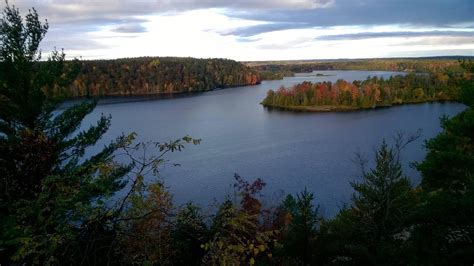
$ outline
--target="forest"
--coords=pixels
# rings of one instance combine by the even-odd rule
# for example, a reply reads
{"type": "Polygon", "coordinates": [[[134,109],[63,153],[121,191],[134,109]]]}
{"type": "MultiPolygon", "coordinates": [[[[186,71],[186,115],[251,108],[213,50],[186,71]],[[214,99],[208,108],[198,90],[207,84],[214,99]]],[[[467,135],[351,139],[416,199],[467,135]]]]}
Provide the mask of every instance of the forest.
{"type": "Polygon", "coordinates": [[[376,77],[369,77],[365,80],[359,81],[348,82],[344,80],[338,80],[334,83],[328,82],[321,82],[317,83],[305,82],[295,85],[290,88],[282,87],[276,91],[269,90],[266,97],[261,104],[267,107],[277,107],[296,110],[319,111],[351,110],[381,107],[410,103],[457,100],[459,92],[459,86],[464,80],[472,78],[471,74],[465,71],[445,73],[440,72],[429,74],[422,73],[420,74],[410,73],[406,75],[402,75],[392,76],[387,79],[376,77]]]}
{"type": "Polygon", "coordinates": [[[55,93],[64,95],[68,97],[122,96],[137,95],[164,94],[207,91],[219,88],[225,88],[238,86],[255,85],[260,83],[260,78],[257,72],[233,60],[219,59],[206,59],[163,57],[144,57],[142,58],[130,58],[111,60],[95,60],[76,62],[79,73],[70,85],[55,93]]]}
{"type": "Polygon", "coordinates": [[[462,71],[457,60],[463,60],[473,59],[473,57],[436,57],[428,58],[395,58],[373,59],[352,59],[330,60],[313,60],[291,61],[281,61],[243,62],[244,64],[261,73],[262,79],[267,80],[281,79],[292,76],[296,73],[310,73],[314,71],[329,70],[356,70],[379,71],[400,71],[412,73],[449,73],[462,71]]]}
{"type": "MultiPolygon", "coordinates": [[[[466,109],[453,117],[441,119],[442,132],[425,143],[426,157],[414,166],[421,174],[422,182],[414,187],[401,169],[401,151],[416,139],[416,135],[398,134],[393,141],[381,141],[372,158],[373,166],[368,169],[364,157],[358,156],[361,169],[358,181],[351,184],[354,190],[352,201],[333,218],[321,217],[312,192],[305,189],[295,195],[290,195],[274,206],[265,206],[260,195],[266,184],[262,179],[249,180],[235,173],[234,189],[238,197],[220,202],[216,211],[209,215],[192,202],[182,206],[173,205],[173,196],[158,178],[146,179],[157,175],[170,153],[179,152],[191,145],[199,145],[201,140],[186,135],[170,141],[137,142],[136,133],[122,134],[91,156],[85,156],[85,150],[94,147],[111,126],[111,117],[102,114],[95,124],[81,128],[84,117],[96,107],[96,101],[87,100],[58,111],[62,98],[49,92],[69,87],[80,73],[67,62],[63,52],[55,51],[43,62],[38,47],[48,30],[48,23],[40,21],[34,8],[23,17],[18,9],[6,4],[0,23],[1,43],[0,52],[0,264],[7,265],[471,265],[474,260],[474,115],[474,83],[471,78],[459,81],[456,99],[466,105],[466,109]]],[[[426,76],[395,77],[391,82],[423,82],[426,76]]],[[[474,68],[473,61],[465,61],[459,66],[472,75],[474,68]]],[[[438,96],[438,90],[426,91],[426,97],[438,96]]],[[[379,84],[383,81],[369,79],[361,83],[379,84]]],[[[314,85],[307,84],[308,90],[314,85]]]]}

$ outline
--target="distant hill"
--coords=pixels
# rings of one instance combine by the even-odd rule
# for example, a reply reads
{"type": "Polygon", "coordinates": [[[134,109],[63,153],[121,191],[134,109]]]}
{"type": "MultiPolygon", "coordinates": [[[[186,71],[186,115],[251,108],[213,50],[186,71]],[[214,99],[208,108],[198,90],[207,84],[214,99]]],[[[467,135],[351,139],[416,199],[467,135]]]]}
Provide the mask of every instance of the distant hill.
{"type": "Polygon", "coordinates": [[[311,59],[289,60],[273,60],[251,61],[241,61],[241,63],[251,66],[259,65],[276,64],[303,64],[308,63],[329,62],[333,62],[364,61],[398,61],[402,60],[402,61],[425,60],[474,60],[474,56],[456,55],[451,56],[440,56],[418,57],[399,57],[377,58],[348,58],[326,59],[311,59]]]}
{"type": "Polygon", "coordinates": [[[460,71],[460,66],[458,60],[474,59],[474,57],[464,56],[443,56],[441,57],[400,58],[353,59],[312,60],[298,60],[276,61],[264,61],[244,62],[242,63],[261,73],[262,79],[280,79],[286,76],[291,76],[295,73],[311,72],[321,70],[361,70],[384,71],[424,72],[427,73],[460,71]]]}
{"type": "Polygon", "coordinates": [[[100,60],[82,61],[79,75],[65,93],[69,97],[106,96],[117,96],[177,93],[207,91],[219,88],[224,88],[237,86],[254,85],[260,83],[260,77],[258,72],[236,61],[224,59],[206,59],[163,57],[143,57],[141,58],[129,58],[110,60],[100,60]]]}

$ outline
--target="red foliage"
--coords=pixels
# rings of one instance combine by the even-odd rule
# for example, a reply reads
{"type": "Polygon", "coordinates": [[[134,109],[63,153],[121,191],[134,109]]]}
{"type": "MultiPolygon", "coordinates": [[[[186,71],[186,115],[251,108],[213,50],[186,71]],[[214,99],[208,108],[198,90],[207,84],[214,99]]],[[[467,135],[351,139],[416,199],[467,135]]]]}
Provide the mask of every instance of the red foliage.
{"type": "Polygon", "coordinates": [[[354,100],[354,101],[358,98],[359,94],[359,90],[355,85],[351,84],[351,88],[350,86],[351,90],[352,100],[354,100]]]}
{"type": "Polygon", "coordinates": [[[367,85],[366,84],[363,88],[363,91],[365,96],[369,96],[372,95],[372,88],[367,85]]]}
{"type": "Polygon", "coordinates": [[[250,183],[242,178],[239,174],[234,174],[234,179],[235,177],[236,182],[234,186],[240,193],[242,197],[241,202],[242,208],[250,214],[258,214],[260,211],[261,205],[260,201],[255,196],[265,187],[266,183],[262,179],[258,178],[254,182],[250,183]]]}
{"type": "Polygon", "coordinates": [[[303,94],[310,90],[311,90],[312,84],[313,83],[309,82],[305,81],[305,82],[298,84],[294,87],[292,91],[295,91],[297,95],[298,94],[303,94]]]}

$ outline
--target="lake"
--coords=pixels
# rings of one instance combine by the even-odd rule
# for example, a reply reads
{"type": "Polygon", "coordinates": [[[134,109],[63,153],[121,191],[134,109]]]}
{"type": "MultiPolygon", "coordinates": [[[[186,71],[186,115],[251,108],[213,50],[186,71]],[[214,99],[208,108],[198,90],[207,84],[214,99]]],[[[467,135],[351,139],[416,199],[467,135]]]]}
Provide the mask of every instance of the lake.
{"type": "MultiPolygon", "coordinates": [[[[409,163],[422,160],[425,155],[422,142],[440,132],[439,118],[444,115],[452,116],[463,110],[466,106],[456,103],[429,103],[343,113],[299,113],[264,109],[259,103],[265,98],[268,89],[277,89],[281,86],[288,86],[305,81],[361,80],[371,76],[389,77],[401,73],[376,71],[317,71],[325,75],[302,74],[276,81],[264,81],[261,85],[210,91],[190,96],[181,96],[164,99],[150,97],[112,98],[102,100],[92,114],[86,117],[83,125],[94,123],[102,113],[112,115],[112,126],[101,141],[103,145],[122,133],[136,132],[140,141],[168,141],[187,135],[202,139],[201,145],[188,147],[180,153],[174,153],[167,157],[171,162],[162,167],[160,177],[174,194],[174,202],[179,205],[191,200],[200,204],[204,210],[212,209],[215,201],[222,201],[226,195],[233,195],[234,172],[249,180],[261,178],[267,183],[262,196],[266,204],[278,204],[287,193],[297,193],[306,188],[315,194],[315,204],[320,205],[320,213],[326,216],[333,216],[341,206],[349,202],[353,192],[350,183],[359,177],[359,168],[352,160],[357,149],[373,158],[373,150],[385,139],[390,140],[400,130],[411,134],[422,128],[422,137],[407,147],[402,156],[405,172],[414,185],[420,181],[419,173],[409,167],[409,163]],[[180,163],[176,167],[171,163],[180,163]]],[[[91,148],[89,154],[98,149],[91,148]]]]}

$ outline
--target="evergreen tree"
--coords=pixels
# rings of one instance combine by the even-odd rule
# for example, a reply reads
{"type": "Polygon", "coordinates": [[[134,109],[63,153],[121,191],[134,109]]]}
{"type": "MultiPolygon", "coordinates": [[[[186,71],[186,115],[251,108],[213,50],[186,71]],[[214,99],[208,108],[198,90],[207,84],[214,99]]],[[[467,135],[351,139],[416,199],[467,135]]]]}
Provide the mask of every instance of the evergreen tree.
{"type": "Polygon", "coordinates": [[[444,117],[441,121],[443,131],[434,138],[426,142],[426,147],[428,151],[426,158],[416,166],[422,174],[421,188],[423,193],[423,200],[417,210],[413,223],[416,229],[413,234],[412,241],[412,254],[420,263],[431,264],[447,264],[456,265],[471,264],[474,259],[474,229],[472,223],[474,216],[474,104],[472,100],[474,93],[474,82],[472,78],[474,67],[472,62],[466,62],[462,64],[471,78],[462,83],[461,94],[461,101],[468,106],[466,110],[451,118],[444,117]]]}
{"type": "MultiPolygon", "coordinates": [[[[28,264],[99,264],[117,262],[119,258],[114,257],[118,235],[128,230],[124,221],[129,220],[131,201],[141,197],[143,202],[153,201],[153,193],[146,194],[142,191],[157,191],[161,184],[143,184],[145,173],[157,174],[157,167],[164,162],[163,156],[168,152],[181,151],[186,143],[198,144],[199,140],[187,137],[166,143],[133,144],[136,135],[120,136],[95,155],[84,157],[86,149],[96,144],[109,127],[111,118],[102,115],[96,124],[83,131],[79,131],[83,118],[93,110],[96,105],[95,101],[87,101],[64,109],[60,108],[61,98],[56,97],[74,78],[78,70],[76,61],[66,62],[64,52],[53,51],[48,60],[42,62],[39,46],[47,31],[49,25],[40,21],[37,12],[33,8],[23,19],[18,9],[7,3],[0,22],[0,180],[0,209],[2,216],[0,223],[0,263],[20,262],[28,264]],[[145,158],[133,156],[149,146],[157,147],[159,155],[145,158]],[[120,148],[130,163],[122,164],[115,159],[120,148]],[[111,196],[123,189],[127,189],[122,199],[113,201],[111,196]]],[[[160,212],[161,205],[157,203],[146,207],[150,213],[160,212]]]]}
{"type": "Polygon", "coordinates": [[[365,243],[365,246],[369,261],[374,264],[392,262],[401,244],[397,239],[397,234],[402,233],[405,229],[405,222],[409,214],[415,203],[415,195],[408,179],[403,175],[399,158],[400,149],[389,148],[385,140],[376,152],[375,159],[376,167],[363,175],[363,181],[359,183],[353,183],[352,185],[356,193],[353,200],[354,205],[353,208],[355,217],[358,224],[358,230],[365,243]]]}
{"type": "Polygon", "coordinates": [[[207,226],[206,225],[198,207],[192,203],[188,203],[184,207],[177,215],[176,220],[176,225],[172,233],[173,241],[173,247],[176,251],[176,263],[180,265],[201,265],[204,254],[204,249],[200,247],[201,244],[207,242],[208,234],[207,226]]]}
{"type": "Polygon", "coordinates": [[[314,207],[312,202],[314,198],[313,194],[305,190],[298,194],[296,198],[291,195],[287,196],[283,203],[283,208],[284,212],[289,214],[290,222],[287,227],[282,230],[283,239],[282,240],[282,253],[293,260],[293,263],[297,262],[307,264],[311,262],[311,258],[314,252],[313,249],[318,228],[319,220],[317,214],[317,208],[314,207]]]}
{"type": "Polygon", "coordinates": [[[71,250],[69,241],[79,239],[81,228],[91,233],[89,214],[100,205],[95,199],[108,196],[123,187],[123,183],[120,179],[130,168],[114,163],[112,154],[120,145],[120,141],[112,143],[96,155],[84,160],[83,156],[86,148],[95,144],[110,126],[110,117],[102,116],[97,123],[85,131],[77,132],[82,120],[95,106],[95,102],[85,102],[56,113],[61,99],[50,97],[50,91],[59,90],[73,78],[76,71],[74,62],[65,62],[65,56],[63,52],[54,51],[46,62],[41,62],[41,52],[38,47],[47,32],[48,24],[39,20],[37,11],[33,9],[22,19],[19,10],[7,3],[0,24],[1,39],[0,64],[0,147],[1,191],[0,206],[3,216],[1,223],[2,260],[15,260],[32,263],[43,263],[58,261],[71,250]]]}
{"type": "MultiPolygon", "coordinates": [[[[410,184],[409,180],[403,175],[399,158],[400,151],[410,140],[403,144],[402,137],[398,137],[395,147],[391,147],[384,141],[375,153],[375,167],[367,171],[363,170],[361,182],[351,183],[356,192],[352,201],[352,207],[343,209],[334,220],[322,225],[322,245],[326,245],[326,260],[342,264],[347,263],[379,265],[384,264],[396,264],[403,263],[403,257],[399,255],[406,240],[405,234],[409,229],[406,224],[410,213],[413,209],[416,202],[416,195],[410,184]]],[[[361,159],[361,165],[365,166],[365,161],[361,159]]]]}

